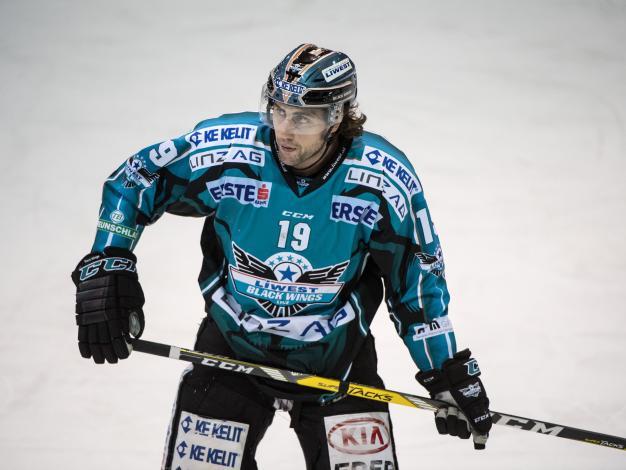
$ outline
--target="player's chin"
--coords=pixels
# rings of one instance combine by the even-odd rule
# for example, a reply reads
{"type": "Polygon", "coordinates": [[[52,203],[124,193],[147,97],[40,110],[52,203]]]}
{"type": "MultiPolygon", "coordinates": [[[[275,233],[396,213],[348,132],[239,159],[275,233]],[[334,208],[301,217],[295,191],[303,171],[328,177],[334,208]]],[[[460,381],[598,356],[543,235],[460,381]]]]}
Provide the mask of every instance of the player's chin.
{"type": "Polygon", "coordinates": [[[283,163],[289,166],[297,166],[300,161],[300,153],[297,148],[293,148],[287,149],[281,147],[279,150],[279,157],[283,163]]]}

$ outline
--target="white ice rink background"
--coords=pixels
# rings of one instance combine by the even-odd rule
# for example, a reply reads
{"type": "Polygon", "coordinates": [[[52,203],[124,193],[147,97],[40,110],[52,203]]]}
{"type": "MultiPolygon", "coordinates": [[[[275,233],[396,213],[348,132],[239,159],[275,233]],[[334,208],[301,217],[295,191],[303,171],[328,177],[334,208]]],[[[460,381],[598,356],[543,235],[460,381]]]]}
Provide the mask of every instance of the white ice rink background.
{"type": "MultiPolygon", "coordinates": [[[[626,435],[626,210],[626,1],[279,1],[5,1],[0,1],[0,218],[2,225],[0,303],[0,468],[26,470],[48,468],[103,470],[112,468],[157,469],[182,363],[137,354],[115,366],[98,366],[80,358],[76,344],[71,269],[90,248],[95,231],[102,182],[125,158],[144,146],[186,132],[200,120],[227,112],[257,109],[260,89],[270,68],[295,46],[306,41],[348,52],[358,67],[360,105],[369,118],[366,128],[385,136],[409,155],[423,183],[444,250],[452,299],[450,312],[461,347],[469,346],[479,360],[493,409],[621,436],[626,435]]],[[[624,452],[496,426],[485,452],[475,452],[469,442],[437,435],[430,413],[395,406],[392,412],[401,469],[625,469],[624,452]]],[[[200,265],[199,237],[202,221],[168,216],[146,230],[137,250],[140,278],[147,296],[145,338],[190,347],[204,307],[196,282],[200,265]]],[[[380,372],[389,388],[424,394],[413,378],[415,368],[382,307],[372,328],[378,344],[380,372]]],[[[278,413],[257,455],[260,469],[304,469],[304,462],[285,413],[278,413]]]]}

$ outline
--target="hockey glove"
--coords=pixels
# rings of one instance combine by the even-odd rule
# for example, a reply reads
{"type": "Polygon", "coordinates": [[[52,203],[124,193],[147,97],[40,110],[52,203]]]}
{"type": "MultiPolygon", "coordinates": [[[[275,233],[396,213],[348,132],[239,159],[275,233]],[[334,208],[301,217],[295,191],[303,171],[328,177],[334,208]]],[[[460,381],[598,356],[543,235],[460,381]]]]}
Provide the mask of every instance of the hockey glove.
{"type": "Polygon", "coordinates": [[[90,253],[81,260],[71,275],[73,281],[77,288],[76,301],[76,322],[78,326],[78,344],[81,355],[85,358],[93,357],[95,363],[102,364],[105,360],[111,363],[117,363],[118,359],[124,359],[129,356],[131,349],[127,341],[129,334],[136,338],[141,336],[144,326],[144,317],[142,309],[144,302],[144,295],[137,276],[135,255],[127,250],[108,246],[103,253],[90,253]]]}
{"type": "Polygon", "coordinates": [[[468,348],[455,354],[453,358],[444,362],[441,370],[432,370],[425,372],[419,372],[416,376],[417,381],[428,390],[432,398],[449,403],[453,406],[440,408],[435,414],[435,420],[437,429],[440,434],[447,434],[465,439],[472,435],[475,449],[484,449],[492,423],[491,416],[489,412],[489,402],[483,384],[479,378],[480,372],[476,360],[470,357],[471,353],[468,348]]]}

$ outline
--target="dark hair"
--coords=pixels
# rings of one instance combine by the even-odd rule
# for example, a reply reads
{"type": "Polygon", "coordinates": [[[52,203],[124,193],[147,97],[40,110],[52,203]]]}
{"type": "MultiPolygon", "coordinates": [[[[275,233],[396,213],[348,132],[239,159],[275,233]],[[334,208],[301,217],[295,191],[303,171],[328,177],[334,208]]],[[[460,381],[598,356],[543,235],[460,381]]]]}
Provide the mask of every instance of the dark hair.
{"type": "Polygon", "coordinates": [[[344,117],[337,132],[342,138],[351,139],[362,135],[363,131],[363,126],[367,119],[366,115],[360,111],[357,105],[350,106],[346,104],[346,110],[344,110],[344,117]]]}

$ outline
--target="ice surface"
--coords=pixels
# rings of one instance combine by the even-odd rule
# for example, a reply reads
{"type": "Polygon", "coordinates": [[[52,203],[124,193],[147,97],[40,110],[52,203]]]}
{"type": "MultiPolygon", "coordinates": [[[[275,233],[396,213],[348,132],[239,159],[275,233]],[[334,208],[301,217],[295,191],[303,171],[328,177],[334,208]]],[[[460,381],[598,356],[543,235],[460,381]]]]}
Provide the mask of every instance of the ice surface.
{"type": "MultiPolygon", "coordinates": [[[[461,347],[470,346],[479,360],[494,410],[625,436],[626,278],[626,1],[354,1],[110,2],[21,0],[0,2],[0,104],[2,260],[0,323],[0,468],[17,469],[53,468],[102,470],[113,468],[154,469],[160,466],[161,450],[182,363],[137,354],[116,366],[97,366],[78,357],[69,271],[90,247],[94,233],[102,181],[125,158],[143,146],[181,134],[203,118],[257,107],[260,88],[270,68],[295,45],[309,41],[348,52],[358,66],[361,106],[369,117],[368,128],[384,135],[410,155],[424,186],[444,247],[452,296],[451,313],[461,347]]],[[[475,452],[469,443],[437,435],[429,413],[396,407],[392,413],[401,468],[407,470],[445,463],[447,469],[626,469],[625,453],[496,426],[485,452],[475,452]]],[[[200,264],[199,235],[202,221],[167,216],[145,234],[137,250],[141,278],[146,294],[147,338],[190,347],[204,310],[195,281],[200,264]]],[[[389,388],[424,394],[413,379],[415,369],[383,309],[372,326],[378,342],[380,371],[389,388]]],[[[279,414],[257,453],[260,469],[304,469],[303,459],[285,414],[279,414]]]]}

